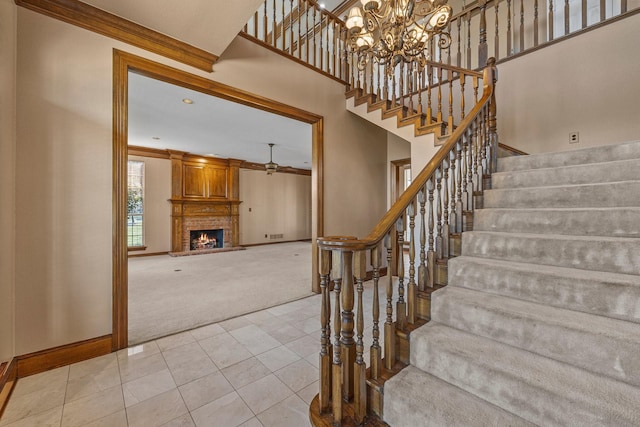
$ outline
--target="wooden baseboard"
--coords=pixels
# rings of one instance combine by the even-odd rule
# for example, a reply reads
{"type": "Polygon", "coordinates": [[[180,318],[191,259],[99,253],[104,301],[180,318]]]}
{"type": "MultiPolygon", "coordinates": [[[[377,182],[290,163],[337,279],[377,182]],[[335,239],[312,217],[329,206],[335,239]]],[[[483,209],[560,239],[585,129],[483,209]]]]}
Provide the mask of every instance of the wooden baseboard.
{"type": "Polygon", "coordinates": [[[89,359],[111,353],[112,349],[112,335],[106,335],[104,336],[95,338],[66,345],[24,355],[17,357],[17,377],[21,378],[89,359]]]}
{"type": "Polygon", "coordinates": [[[311,242],[311,239],[301,239],[299,240],[291,240],[281,241],[269,242],[250,244],[243,244],[240,246],[246,247],[250,247],[261,246],[277,244],[282,243],[303,242],[311,242]]]}
{"type": "Polygon", "coordinates": [[[144,253],[136,254],[128,254],[128,258],[146,257],[153,256],[163,255],[167,255],[169,254],[168,250],[163,252],[144,253]]]}
{"type": "Polygon", "coordinates": [[[15,357],[10,362],[4,363],[0,366],[0,419],[2,416],[5,408],[11,394],[13,390],[17,377],[17,365],[15,357]]]}

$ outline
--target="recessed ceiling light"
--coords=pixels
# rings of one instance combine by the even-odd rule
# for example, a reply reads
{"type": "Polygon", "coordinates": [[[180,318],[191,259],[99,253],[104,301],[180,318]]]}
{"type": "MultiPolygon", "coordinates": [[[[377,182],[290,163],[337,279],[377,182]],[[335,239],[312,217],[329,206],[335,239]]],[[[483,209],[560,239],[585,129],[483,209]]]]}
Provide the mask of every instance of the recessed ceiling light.
{"type": "Polygon", "coordinates": [[[188,98],[184,98],[183,100],[182,98],[182,102],[186,104],[193,104],[194,102],[194,101],[188,98]]]}
{"type": "Polygon", "coordinates": [[[160,137],[154,136],[150,139],[156,140],[160,140],[160,137]]]}

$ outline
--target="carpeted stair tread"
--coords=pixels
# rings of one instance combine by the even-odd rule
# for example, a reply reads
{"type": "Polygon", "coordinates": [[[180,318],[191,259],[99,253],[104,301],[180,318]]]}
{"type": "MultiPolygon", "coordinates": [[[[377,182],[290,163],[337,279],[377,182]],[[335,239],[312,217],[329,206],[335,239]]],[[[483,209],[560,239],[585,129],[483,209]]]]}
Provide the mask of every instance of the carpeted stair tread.
{"type": "Polygon", "coordinates": [[[501,172],[493,174],[491,182],[493,189],[516,188],[530,187],[534,184],[539,187],[563,185],[576,185],[597,182],[612,182],[634,180],[640,179],[640,158],[598,163],[549,168],[544,168],[520,171],[501,172]]]}
{"type": "Polygon", "coordinates": [[[550,208],[613,207],[640,207],[640,180],[630,181],[575,185],[567,185],[540,187],[532,187],[512,189],[492,189],[484,192],[483,202],[485,208],[536,208],[543,207],[550,208]]]}
{"type": "Polygon", "coordinates": [[[474,231],[462,233],[462,255],[496,259],[518,262],[527,262],[532,264],[556,266],[625,274],[640,274],[640,241],[635,238],[557,235],[474,231]]]}
{"type": "MultiPolygon", "coordinates": [[[[640,426],[640,388],[520,349],[432,322],[411,333],[411,364],[424,371],[531,422],[543,426],[640,426]]],[[[434,399],[440,400],[437,391],[432,391],[434,399]]],[[[385,389],[385,409],[387,397],[385,389]]],[[[429,391],[425,389],[424,393],[428,395],[429,391]]]]}
{"type": "Polygon", "coordinates": [[[463,390],[409,365],[396,375],[385,383],[384,418],[387,423],[394,427],[418,427],[466,426],[483,427],[503,426],[522,427],[534,425],[463,390]]]}
{"type": "Polygon", "coordinates": [[[445,325],[522,349],[622,381],[627,382],[635,386],[640,386],[640,360],[637,356],[640,352],[640,327],[634,323],[535,303],[463,288],[449,286],[432,294],[431,320],[445,325]],[[616,358],[611,358],[611,350],[615,350],[616,358]]]}
{"type": "Polygon", "coordinates": [[[497,208],[479,209],[474,212],[473,227],[475,231],[498,231],[522,233],[556,234],[573,235],[627,237],[640,237],[640,207],[606,207],[604,208],[539,208],[519,209],[497,208]]]}
{"type": "Polygon", "coordinates": [[[502,158],[498,163],[498,172],[568,166],[580,164],[587,164],[640,158],[640,140],[626,143],[594,147],[561,152],[537,154],[502,158]]]}
{"type": "Polygon", "coordinates": [[[448,286],[457,286],[534,302],[640,323],[640,276],[551,266],[536,266],[532,268],[531,264],[465,256],[449,259],[448,270],[448,286]]]}

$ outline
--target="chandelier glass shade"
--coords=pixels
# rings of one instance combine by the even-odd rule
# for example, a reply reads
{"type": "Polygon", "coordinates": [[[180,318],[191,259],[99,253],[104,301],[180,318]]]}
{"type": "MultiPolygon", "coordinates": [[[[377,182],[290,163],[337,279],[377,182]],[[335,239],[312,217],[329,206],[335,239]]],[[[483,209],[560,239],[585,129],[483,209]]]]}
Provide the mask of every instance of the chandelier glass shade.
{"type": "Polygon", "coordinates": [[[272,156],[273,152],[273,146],[276,144],[270,143],[269,142],[270,152],[270,161],[264,165],[266,171],[268,175],[270,175],[277,171],[278,167],[278,164],[273,162],[272,156]]]}
{"type": "Polygon", "coordinates": [[[350,10],[346,23],[349,33],[348,37],[351,50],[358,53],[358,69],[363,70],[370,57],[374,57],[380,64],[392,66],[386,69],[390,72],[399,62],[416,63],[423,66],[430,57],[429,47],[431,39],[437,39],[437,43],[440,48],[447,48],[451,42],[451,38],[447,30],[450,22],[452,11],[446,0],[361,0],[362,7],[356,6],[350,10]]]}

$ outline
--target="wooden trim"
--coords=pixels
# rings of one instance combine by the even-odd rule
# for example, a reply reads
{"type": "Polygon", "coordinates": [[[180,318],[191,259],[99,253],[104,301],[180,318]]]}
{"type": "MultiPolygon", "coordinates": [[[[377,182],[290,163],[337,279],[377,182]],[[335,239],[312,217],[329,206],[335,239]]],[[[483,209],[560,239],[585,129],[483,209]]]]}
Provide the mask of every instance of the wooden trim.
{"type": "Polygon", "coordinates": [[[1,418],[11,395],[17,379],[17,366],[16,359],[14,358],[10,361],[0,365],[0,418],[1,418]]]}
{"type": "Polygon", "coordinates": [[[269,50],[297,63],[306,67],[327,77],[332,79],[342,84],[348,84],[348,82],[323,70],[312,65],[271,45],[255,37],[241,31],[238,35],[250,41],[259,45],[264,48],[269,50]]]}
{"type": "Polygon", "coordinates": [[[217,60],[219,56],[123,18],[77,0],[15,0],[16,4],[23,7],[62,21],[129,44],[211,73],[213,65],[217,60]]]}
{"type": "Polygon", "coordinates": [[[89,359],[111,353],[112,345],[112,335],[106,335],[104,336],[95,338],[53,348],[24,355],[17,357],[17,377],[21,378],[43,372],[89,359]]]}
{"type": "Polygon", "coordinates": [[[147,249],[147,247],[145,246],[128,246],[127,250],[129,251],[127,252],[139,251],[143,251],[147,249]]]}
{"type": "Polygon", "coordinates": [[[525,152],[505,144],[500,143],[498,144],[499,148],[500,148],[510,152],[516,155],[526,155],[530,154],[525,152]]]}
{"type": "Polygon", "coordinates": [[[144,253],[138,254],[130,254],[129,253],[128,258],[134,258],[145,257],[163,255],[168,255],[169,253],[168,251],[165,251],[161,252],[144,253]]]}
{"type": "Polygon", "coordinates": [[[323,235],[324,206],[322,170],[323,164],[323,120],[322,116],[229,86],[131,54],[114,49],[113,60],[113,228],[113,350],[126,348],[128,344],[128,305],[128,287],[126,227],[126,197],[127,163],[128,97],[128,72],[133,72],[168,83],[183,87],[262,110],[307,123],[312,124],[312,207],[313,211],[312,230],[314,254],[312,268],[312,289],[317,292],[319,287],[316,238],[323,235]]]}
{"type": "Polygon", "coordinates": [[[168,150],[164,149],[157,149],[145,147],[136,146],[128,145],[128,156],[136,156],[154,158],[165,159],[170,160],[170,154],[168,150]]]}

